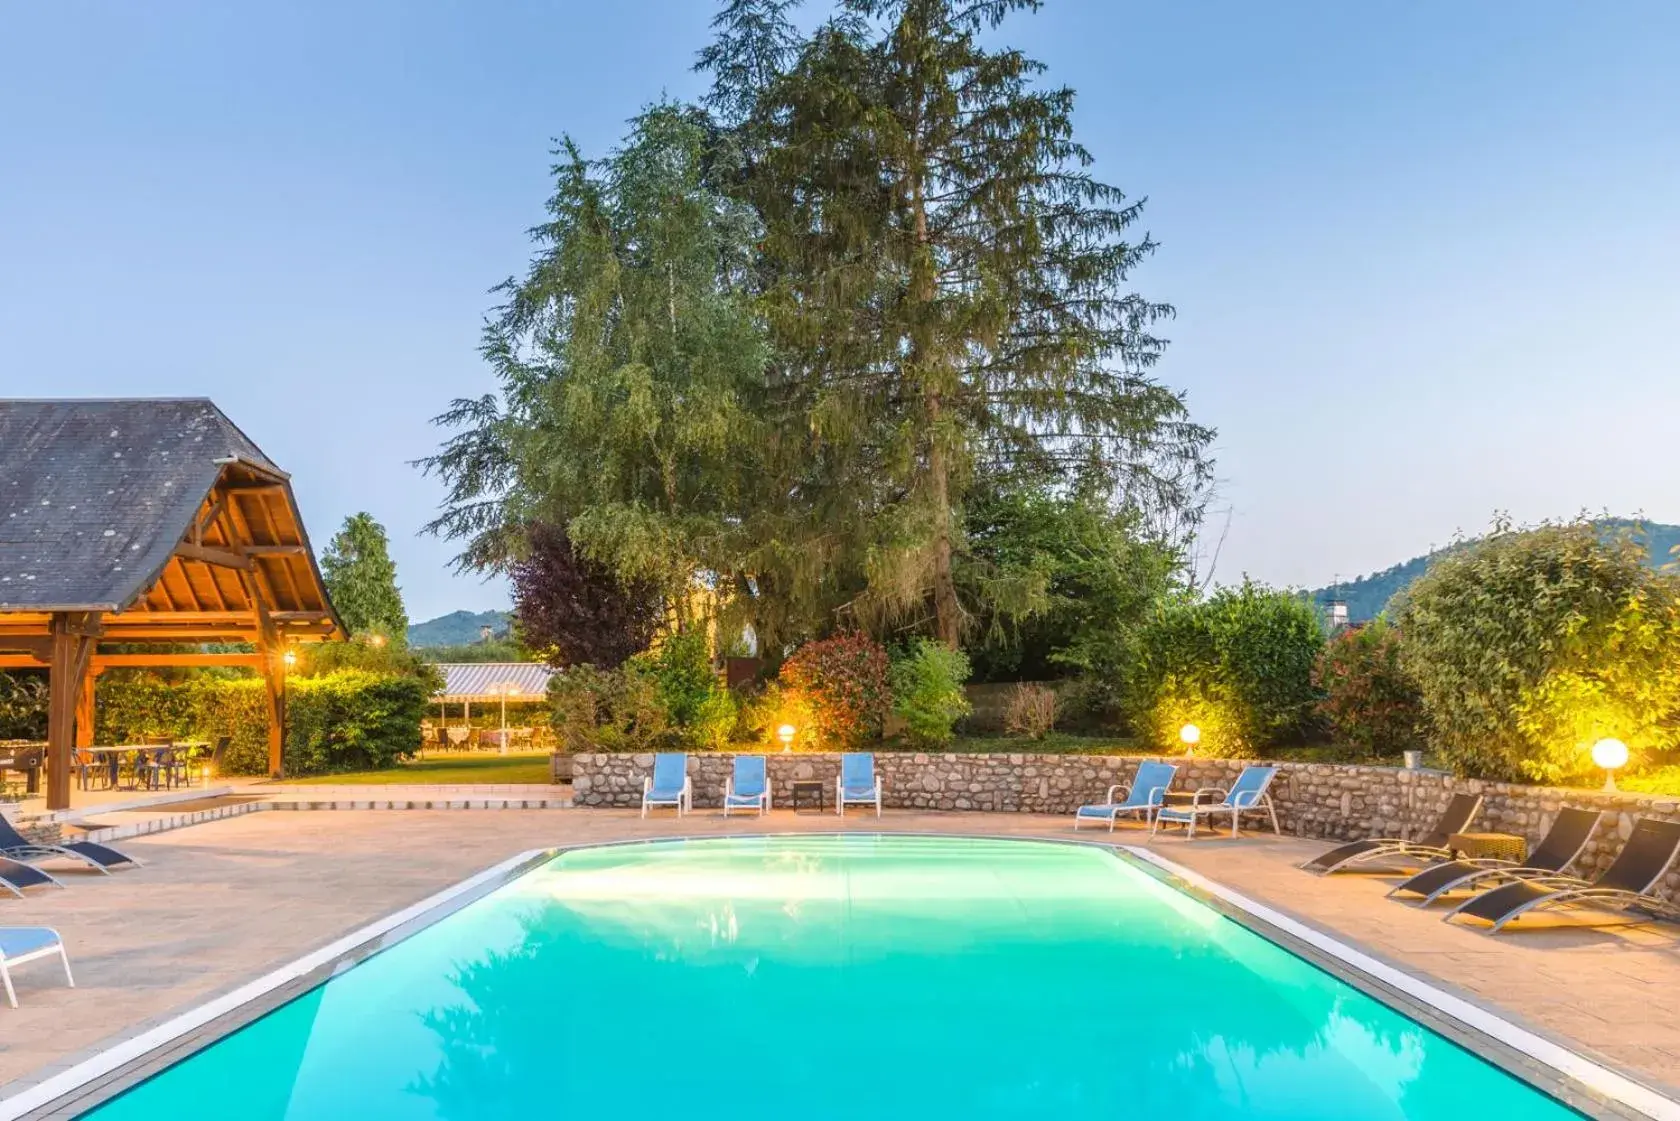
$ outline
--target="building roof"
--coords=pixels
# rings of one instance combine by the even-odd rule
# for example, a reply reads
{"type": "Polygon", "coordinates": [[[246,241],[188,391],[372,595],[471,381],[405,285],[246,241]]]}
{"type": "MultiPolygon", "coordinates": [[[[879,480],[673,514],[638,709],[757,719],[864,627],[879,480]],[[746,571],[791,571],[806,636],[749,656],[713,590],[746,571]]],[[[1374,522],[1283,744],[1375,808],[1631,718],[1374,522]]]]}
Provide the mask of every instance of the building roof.
{"type": "Polygon", "coordinates": [[[247,631],[258,601],[272,613],[318,634],[339,629],[291,494],[288,477],[208,399],[110,399],[102,400],[0,400],[0,616],[77,611],[106,612],[120,625],[133,626],[139,613],[154,613],[149,632],[191,614],[227,616],[230,629],[247,631]]]}
{"type": "Polygon", "coordinates": [[[548,684],[556,671],[547,665],[536,663],[446,663],[435,666],[443,675],[445,683],[443,692],[434,695],[434,699],[458,702],[465,701],[499,701],[502,696],[502,687],[509,684],[515,687],[507,692],[509,699],[539,699],[545,697],[548,684]]]}

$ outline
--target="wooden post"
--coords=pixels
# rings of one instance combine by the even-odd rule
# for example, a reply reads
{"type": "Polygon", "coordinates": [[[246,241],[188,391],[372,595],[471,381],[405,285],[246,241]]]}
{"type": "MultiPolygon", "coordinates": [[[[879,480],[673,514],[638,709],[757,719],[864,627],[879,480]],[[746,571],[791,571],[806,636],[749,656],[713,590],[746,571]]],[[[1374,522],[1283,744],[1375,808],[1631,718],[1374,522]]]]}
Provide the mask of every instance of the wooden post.
{"type": "Polygon", "coordinates": [[[80,707],[79,700],[100,629],[97,615],[85,612],[59,612],[52,615],[50,628],[49,715],[47,762],[48,770],[47,806],[49,810],[70,809],[72,757],[72,745],[76,735],[76,718],[80,707]]]}
{"type": "Polygon", "coordinates": [[[96,719],[96,683],[100,670],[91,666],[84,674],[76,708],[74,744],[78,748],[85,748],[94,744],[96,719]]]}

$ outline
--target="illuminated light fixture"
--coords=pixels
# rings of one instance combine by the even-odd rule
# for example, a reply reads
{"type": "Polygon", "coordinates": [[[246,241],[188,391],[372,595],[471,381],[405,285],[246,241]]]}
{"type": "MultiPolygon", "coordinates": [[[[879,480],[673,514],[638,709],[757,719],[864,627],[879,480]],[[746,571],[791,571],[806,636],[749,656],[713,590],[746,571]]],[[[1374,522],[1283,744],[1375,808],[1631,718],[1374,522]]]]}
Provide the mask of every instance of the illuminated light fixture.
{"type": "Polygon", "coordinates": [[[1593,762],[1606,772],[1605,791],[1613,792],[1617,789],[1614,780],[1614,771],[1627,763],[1629,755],[1628,749],[1625,743],[1615,738],[1602,738],[1594,744],[1591,751],[1593,762]]]}
{"type": "Polygon", "coordinates": [[[1187,723],[1180,730],[1179,737],[1185,745],[1186,754],[1191,754],[1201,738],[1201,730],[1195,724],[1187,723]]]}
{"type": "Polygon", "coordinates": [[[777,737],[782,744],[784,752],[791,752],[791,746],[797,733],[795,725],[783,723],[777,729],[777,737]]]}
{"type": "Polygon", "coordinates": [[[382,647],[386,642],[386,636],[377,633],[371,636],[370,641],[371,645],[378,647],[382,647]]]}
{"type": "Polygon", "coordinates": [[[290,650],[286,650],[283,655],[282,659],[284,664],[288,667],[292,667],[296,664],[297,658],[295,651],[290,650]]]}

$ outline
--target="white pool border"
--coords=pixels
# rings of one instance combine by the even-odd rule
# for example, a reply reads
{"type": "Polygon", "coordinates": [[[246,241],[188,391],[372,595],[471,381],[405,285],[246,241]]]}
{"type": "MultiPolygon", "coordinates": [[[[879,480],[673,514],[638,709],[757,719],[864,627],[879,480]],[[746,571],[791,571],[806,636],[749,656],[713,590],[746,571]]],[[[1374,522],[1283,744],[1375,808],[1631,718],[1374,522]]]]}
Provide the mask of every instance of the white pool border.
{"type": "Polygon", "coordinates": [[[1609,1100],[1656,1121],[1680,1121],[1680,1102],[1506,1019],[1479,1004],[1454,995],[1406,971],[1393,966],[1315,928],[1142,847],[1116,844],[1111,847],[1161,870],[1232,907],[1289,935],[1351,970],[1391,988],[1480,1035],[1489,1038],[1609,1100]]]}
{"type": "Polygon", "coordinates": [[[538,848],[522,852],[396,912],[391,913],[285,965],[100,1052],[0,1100],[0,1121],[17,1121],[31,1113],[50,1106],[220,1018],[381,939],[392,931],[507,877],[523,865],[564,849],[538,848]]]}
{"type": "MultiPolygon", "coordinates": [[[[1680,1103],[1567,1047],[1510,1022],[1488,1008],[1452,994],[1412,974],[1384,962],[1316,928],[1140,846],[1082,838],[1048,836],[940,833],[879,830],[871,832],[833,831],[744,833],[738,837],[795,838],[818,836],[903,836],[1068,844],[1126,854],[1303,943],[1352,972],[1394,990],[1478,1035],[1484,1036],[1616,1104],[1655,1121],[1680,1121],[1680,1103]]],[[[738,839],[727,834],[618,839],[527,849],[411,905],[376,920],[281,967],[0,1099],[0,1121],[16,1121],[55,1104],[219,1019],[376,942],[391,932],[507,879],[523,865],[572,851],[637,845],[738,839]]]]}

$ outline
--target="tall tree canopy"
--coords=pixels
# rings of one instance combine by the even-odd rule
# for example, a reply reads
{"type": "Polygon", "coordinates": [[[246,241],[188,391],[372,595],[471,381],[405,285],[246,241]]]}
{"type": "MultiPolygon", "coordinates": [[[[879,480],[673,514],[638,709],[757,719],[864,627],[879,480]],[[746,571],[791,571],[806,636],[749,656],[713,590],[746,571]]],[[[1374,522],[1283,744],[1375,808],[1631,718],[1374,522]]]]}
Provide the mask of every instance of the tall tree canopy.
{"type": "Polygon", "coordinates": [[[1155,248],[1137,228],[1141,205],[1091,176],[1089,154],[1072,138],[1072,91],[1041,85],[1043,67],[1016,50],[990,46],[999,25],[1031,0],[835,0],[831,17],[808,32],[790,22],[793,0],[725,0],[699,64],[714,80],[703,108],[660,103],[636,119],[623,146],[595,163],[564,143],[546,221],[527,275],[507,282],[483,343],[501,392],[455,404],[439,420],[455,432],[425,466],[446,481],[449,499],[432,529],[463,541],[463,566],[505,571],[529,551],[525,526],[558,526],[579,555],[624,584],[652,583],[672,609],[703,602],[743,616],[767,648],[840,628],[929,633],[948,643],[1049,609],[1047,594],[1022,595],[1021,575],[968,539],[969,505],[979,496],[1027,486],[1099,510],[1176,557],[1199,521],[1210,477],[1208,430],[1190,421],[1183,400],[1151,376],[1165,343],[1154,332],[1172,310],[1131,290],[1131,273],[1155,248]]]}
{"type": "Polygon", "coordinates": [[[353,634],[381,634],[399,644],[406,642],[408,619],[396,578],[396,568],[389,554],[389,541],[385,528],[368,513],[360,512],[347,518],[322,555],[321,568],[328,592],[344,623],[353,634]]]}
{"type": "Polygon", "coordinates": [[[484,332],[482,351],[501,383],[501,395],[455,402],[439,421],[461,429],[424,465],[447,481],[450,501],[432,528],[467,542],[461,560],[469,567],[505,570],[525,554],[524,526],[558,525],[581,554],[627,585],[652,583],[679,610],[698,571],[733,575],[742,549],[740,516],[755,478],[752,467],[762,425],[753,397],[762,386],[765,346],[738,289],[745,281],[755,229],[751,212],[709,184],[727,150],[699,112],[666,103],[637,117],[625,145],[600,162],[587,161],[569,140],[561,146],[549,221],[532,232],[538,248],[525,277],[500,286],[506,299],[484,332]]]}
{"type": "MultiPolygon", "coordinates": [[[[719,39],[701,59],[717,81],[710,101],[739,129],[755,159],[744,186],[764,224],[763,305],[777,362],[772,381],[790,423],[810,438],[790,446],[803,507],[802,542],[862,571],[867,583],[850,607],[867,622],[930,619],[939,639],[955,644],[971,611],[960,596],[964,499],[985,476],[1027,472],[1175,522],[1199,517],[1211,432],[1189,421],[1182,399],[1148,376],[1165,345],[1152,331],[1172,310],[1129,290],[1130,274],[1156,245],[1132,233],[1142,206],[1090,175],[1091,156],[1072,136],[1073,91],[1036,84],[1044,67],[1015,49],[985,47],[982,36],[1037,0],[839,0],[834,16],[794,45],[784,3],[736,0],[718,18],[719,39]]],[[[991,595],[983,577],[967,581],[983,609],[991,595]]]]}

